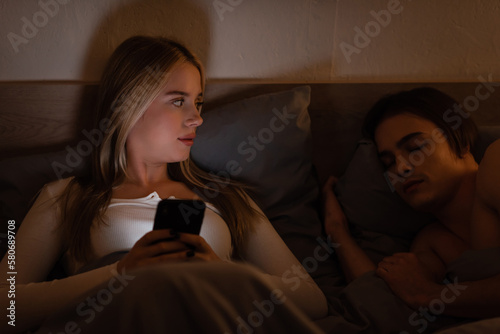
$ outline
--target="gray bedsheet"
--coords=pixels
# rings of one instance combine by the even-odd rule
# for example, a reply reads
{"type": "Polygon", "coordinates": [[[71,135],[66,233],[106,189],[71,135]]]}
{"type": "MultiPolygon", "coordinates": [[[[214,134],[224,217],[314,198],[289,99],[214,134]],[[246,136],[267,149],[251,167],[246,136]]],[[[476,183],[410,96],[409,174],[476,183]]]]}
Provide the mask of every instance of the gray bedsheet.
{"type": "MultiPolygon", "coordinates": [[[[340,333],[344,334],[355,333],[396,333],[400,334],[413,333],[430,333],[468,323],[473,320],[433,314],[425,309],[415,311],[409,307],[400,299],[394,295],[386,283],[373,272],[369,272],[346,286],[339,292],[334,288],[335,294],[327,295],[330,305],[330,316],[314,322],[327,333],[340,333]]],[[[462,282],[486,278],[500,273],[500,248],[473,251],[467,251],[457,260],[448,267],[448,280],[452,282],[462,282]]],[[[83,271],[90,270],[119,260],[127,252],[116,252],[86,267],[83,271]]],[[[493,318],[491,322],[481,322],[481,328],[487,327],[494,331],[500,324],[498,319],[493,318]]]]}
{"type": "Polygon", "coordinates": [[[448,275],[450,278],[457,277],[459,281],[471,281],[478,280],[500,274],[500,248],[490,248],[492,249],[472,250],[464,252],[461,257],[448,266],[448,275]]]}
{"type": "MultiPolygon", "coordinates": [[[[432,333],[438,330],[469,322],[472,320],[433,314],[425,309],[415,311],[407,306],[401,299],[394,295],[386,283],[373,272],[370,272],[352,282],[343,289],[339,295],[329,298],[331,310],[329,317],[315,322],[328,333],[432,333]]],[[[452,282],[460,282],[483,279],[500,273],[500,248],[476,251],[467,251],[457,260],[448,267],[448,279],[452,282]]],[[[497,326],[498,322],[491,323],[497,326]]]]}

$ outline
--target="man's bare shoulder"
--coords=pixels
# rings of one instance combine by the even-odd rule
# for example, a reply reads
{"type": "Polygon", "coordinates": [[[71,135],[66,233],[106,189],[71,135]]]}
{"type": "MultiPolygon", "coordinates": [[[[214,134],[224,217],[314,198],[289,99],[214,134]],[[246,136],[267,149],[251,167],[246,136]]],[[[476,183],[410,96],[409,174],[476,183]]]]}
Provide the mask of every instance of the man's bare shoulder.
{"type": "Polygon", "coordinates": [[[432,252],[437,255],[440,260],[445,264],[447,264],[459,257],[468,247],[464,242],[451,232],[444,226],[438,222],[434,222],[424,227],[417,235],[413,241],[412,246],[412,252],[432,252]]]}
{"type": "Polygon", "coordinates": [[[418,248],[419,249],[431,249],[433,244],[444,236],[449,232],[443,225],[438,222],[434,222],[427,225],[421,229],[415,237],[413,241],[412,249],[418,248]]]}
{"type": "Polygon", "coordinates": [[[476,191],[478,197],[490,206],[500,209],[500,139],[492,143],[487,149],[479,165],[476,182],[476,191]]]}
{"type": "Polygon", "coordinates": [[[479,166],[476,178],[476,193],[473,212],[471,231],[472,247],[478,249],[496,247],[500,247],[500,140],[497,140],[488,147],[479,166]]]}
{"type": "Polygon", "coordinates": [[[484,165],[488,167],[492,164],[499,164],[500,162],[500,139],[498,139],[488,146],[480,163],[480,168],[484,165]]]}

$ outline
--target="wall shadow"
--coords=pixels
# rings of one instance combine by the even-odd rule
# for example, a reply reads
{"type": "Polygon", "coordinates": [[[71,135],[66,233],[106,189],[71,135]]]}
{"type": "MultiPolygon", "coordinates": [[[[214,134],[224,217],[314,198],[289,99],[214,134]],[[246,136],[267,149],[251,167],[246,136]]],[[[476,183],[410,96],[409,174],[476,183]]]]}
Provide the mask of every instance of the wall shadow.
{"type": "Polygon", "coordinates": [[[131,3],[112,8],[97,27],[88,48],[79,76],[85,79],[92,78],[100,78],[107,60],[116,47],[124,40],[135,35],[159,36],[171,38],[184,44],[197,55],[204,65],[209,59],[210,31],[210,24],[208,14],[193,0],[137,0],[131,3]]]}

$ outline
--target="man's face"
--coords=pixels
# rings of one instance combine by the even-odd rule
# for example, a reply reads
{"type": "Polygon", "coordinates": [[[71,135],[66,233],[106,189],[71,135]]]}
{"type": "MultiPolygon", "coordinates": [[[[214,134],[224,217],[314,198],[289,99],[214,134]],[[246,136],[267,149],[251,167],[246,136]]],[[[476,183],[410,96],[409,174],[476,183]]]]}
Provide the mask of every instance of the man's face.
{"type": "Polygon", "coordinates": [[[428,212],[436,212],[448,204],[457,193],[462,181],[466,166],[464,159],[459,158],[451,149],[442,131],[433,122],[410,113],[402,113],[383,120],[375,130],[375,140],[380,158],[386,169],[387,175],[397,193],[411,206],[416,210],[428,212]]]}

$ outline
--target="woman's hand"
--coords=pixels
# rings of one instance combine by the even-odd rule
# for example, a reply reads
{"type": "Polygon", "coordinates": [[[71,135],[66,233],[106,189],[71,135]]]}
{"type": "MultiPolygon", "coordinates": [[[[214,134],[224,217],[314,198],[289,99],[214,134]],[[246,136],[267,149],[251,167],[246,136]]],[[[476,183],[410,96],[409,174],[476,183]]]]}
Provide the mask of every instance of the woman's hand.
{"type": "Polygon", "coordinates": [[[171,262],[179,262],[194,259],[198,259],[208,261],[220,260],[203,238],[197,235],[182,233],[177,233],[174,231],[165,229],[151,231],[147,233],[135,243],[131,250],[118,262],[117,269],[119,272],[148,265],[171,262]]]}
{"type": "Polygon", "coordinates": [[[330,176],[327,180],[323,187],[324,215],[325,231],[327,235],[331,237],[334,242],[339,242],[342,237],[349,234],[349,230],[346,217],[345,216],[333,190],[334,187],[338,180],[335,176],[330,176]]]}
{"type": "Polygon", "coordinates": [[[179,233],[179,240],[188,246],[194,254],[189,257],[192,259],[196,259],[206,261],[222,261],[212,249],[210,245],[206,241],[203,237],[195,234],[183,233],[179,233]]]}

